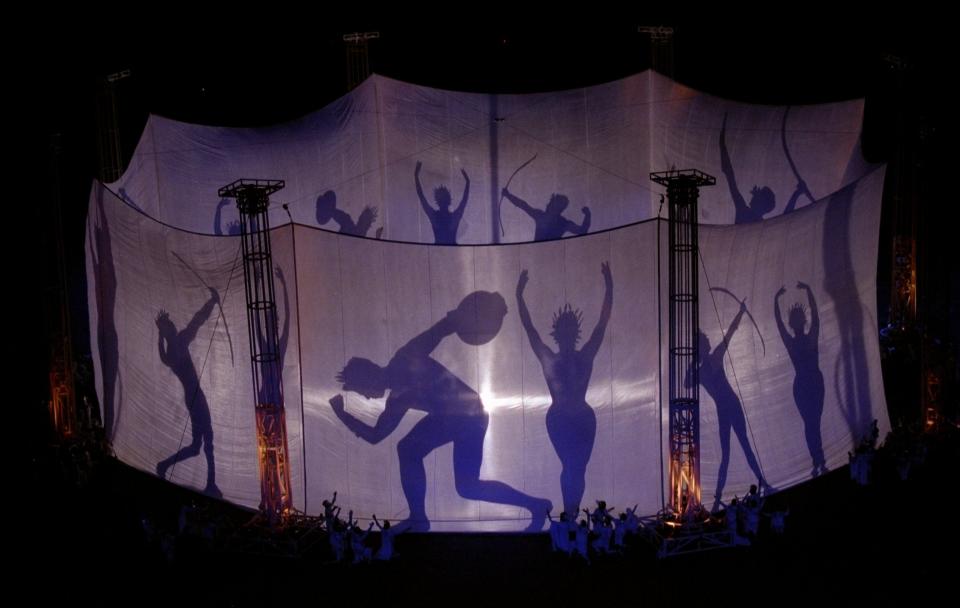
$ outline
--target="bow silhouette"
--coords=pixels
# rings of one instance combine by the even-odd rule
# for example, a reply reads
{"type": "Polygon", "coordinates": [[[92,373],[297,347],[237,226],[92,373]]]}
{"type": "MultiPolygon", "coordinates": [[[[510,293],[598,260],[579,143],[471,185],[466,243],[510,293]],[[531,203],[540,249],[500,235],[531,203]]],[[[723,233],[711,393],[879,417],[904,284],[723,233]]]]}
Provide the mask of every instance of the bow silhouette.
{"type": "MultiPolygon", "coordinates": [[[[744,312],[753,324],[761,341],[764,357],[765,355],[765,342],[761,333],[758,325],[749,310],[744,307],[744,312]]],[[[728,295],[734,299],[739,303],[743,302],[734,293],[727,289],[722,287],[710,287],[710,291],[717,291],[728,295]]]]}
{"type": "MultiPolygon", "coordinates": [[[[531,158],[519,166],[512,174],[503,189],[509,189],[510,184],[514,178],[519,172],[521,170],[527,166],[537,157],[538,153],[535,153],[531,158]]],[[[501,231],[501,235],[505,235],[505,233],[502,222],[502,218],[500,210],[504,196],[501,190],[501,196],[499,200],[497,210],[501,231]]]]}
{"type": "MultiPolygon", "coordinates": [[[[234,355],[232,343],[225,315],[219,297],[217,303],[219,310],[220,318],[223,322],[223,325],[228,341],[231,359],[231,365],[234,365],[234,355]]],[[[198,279],[205,288],[210,289],[210,287],[196,271],[190,266],[175,252],[171,251],[172,255],[198,279]]]]}
{"type": "MultiPolygon", "coordinates": [[[[789,105],[784,112],[781,131],[781,138],[782,144],[786,158],[793,172],[798,183],[804,183],[791,156],[787,143],[786,132],[786,125],[788,116],[790,109],[789,105]]],[[[816,202],[808,188],[804,187],[804,193],[811,202],[816,202]]]]}

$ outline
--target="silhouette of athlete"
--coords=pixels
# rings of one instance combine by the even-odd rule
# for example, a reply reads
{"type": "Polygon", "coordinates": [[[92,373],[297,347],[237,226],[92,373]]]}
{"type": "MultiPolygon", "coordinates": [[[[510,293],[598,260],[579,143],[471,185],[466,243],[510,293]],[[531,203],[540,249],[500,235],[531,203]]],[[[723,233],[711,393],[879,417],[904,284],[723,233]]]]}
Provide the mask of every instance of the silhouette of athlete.
{"type": "Polygon", "coordinates": [[[589,230],[591,218],[591,213],[589,207],[581,207],[584,218],[582,225],[578,225],[564,217],[562,214],[569,204],[569,199],[563,194],[553,194],[550,199],[545,210],[533,209],[527,202],[512,194],[504,187],[501,194],[510,201],[510,202],[529,215],[535,221],[535,231],[534,240],[539,241],[555,239],[559,239],[567,232],[579,235],[586,234],[589,230]]]}
{"type": "Polygon", "coordinates": [[[820,425],[824,404],[825,389],[823,376],[819,368],[818,346],[819,330],[819,318],[817,306],[811,288],[806,283],[798,282],[796,287],[806,291],[810,308],[810,331],[805,333],[806,316],[803,304],[795,303],[788,312],[788,321],[793,333],[792,337],[784,325],[780,308],[780,298],[786,291],[785,287],[780,288],[775,297],[775,318],[779,332],[796,372],[793,385],[793,392],[795,403],[803,421],[806,442],[811,456],[813,465],[812,476],[817,476],[827,471],[822,445],[820,425]]]}
{"type": "MultiPolygon", "coordinates": [[[[376,207],[365,206],[355,223],[349,214],[336,207],[336,195],[333,190],[329,190],[317,198],[316,205],[316,216],[319,225],[324,225],[332,219],[339,225],[339,233],[360,236],[365,236],[376,219],[378,214],[376,207]]],[[[381,234],[382,228],[377,231],[377,239],[381,234]]]]}
{"type": "Polygon", "coordinates": [[[531,521],[526,531],[539,531],[544,527],[545,515],[553,507],[549,500],[531,497],[501,482],[480,479],[484,439],[489,419],[478,394],[430,355],[444,338],[456,332],[470,322],[465,312],[455,309],[438,322],[400,348],[384,368],[364,358],[352,357],[338,376],[344,390],[358,393],[369,399],[381,398],[389,391],[385,407],[374,426],[369,426],[345,411],[343,397],[339,394],[330,399],[331,408],[345,426],[357,436],[372,444],[382,441],[395,430],[408,410],[419,410],[427,413],[397,445],[402,486],[410,511],[409,519],[397,526],[415,531],[429,531],[430,525],[425,509],[426,476],[423,460],[431,451],[452,441],[455,484],[458,493],[464,498],[523,507],[531,512],[531,521]]]}
{"type": "MultiPolygon", "coordinates": [[[[699,331],[699,380],[716,404],[718,426],[721,449],[721,456],[714,504],[711,510],[715,512],[720,508],[722,492],[725,485],[730,456],[730,438],[731,430],[735,433],[750,467],[762,485],[768,488],[748,439],[745,418],[741,402],[732,388],[725,374],[723,359],[733,335],[738,327],[746,308],[745,300],[741,302],[739,311],[731,323],[721,343],[711,352],[710,342],[703,332],[699,331]]],[[[690,386],[691,375],[688,371],[685,385],[690,386]]]]}
{"type": "Polygon", "coordinates": [[[462,200],[456,209],[450,212],[451,196],[449,191],[445,186],[441,185],[434,190],[434,197],[439,209],[434,209],[427,201],[422,189],[420,178],[420,174],[422,167],[422,162],[418,161],[415,170],[415,181],[417,193],[424,212],[430,220],[435,239],[435,244],[456,244],[457,231],[469,197],[470,180],[465,170],[461,169],[465,182],[462,200]]]}
{"type": "Polygon", "coordinates": [[[159,333],[158,348],[161,362],[172,370],[182,385],[184,393],[184,400],[190,417],[192,437],[192,442],[156,465],[156,474],[163,479],[167,470],[174,463],[198,455],[202,445],[207,463],[207,481],[203,493],[222,498],[222,494],[216,485],[212,423],[208,404],[205,396],[199,385],[199,379],[189,351],[189,346],[196,336],[199,329],[209,318],[215,305],[220,299],[216,290],[209,288],[211,296],[182,331],[178,331],[167,312],[162,310],[157,314],[156,323],[159,333]]]}
{"type": "MultiPolygon", "coordinates": [[[[735,208],[735,224],[756,222],[762,220],[763,216],[773,211],[776,206],[776,198],[772,189],[767,186],[760,187],[754,186],[751,190],[751,199],[748,205],[737,185],[734,171],[725,142],[727,114],[724,114],[719,143],[720,147],[721,169],[725,175],[735,208]]],[[[800,179],[796,190],[785,207],[784,214],[792,212],[800,196],[805,193],[809,194],[806,184],[800,179]]]]}

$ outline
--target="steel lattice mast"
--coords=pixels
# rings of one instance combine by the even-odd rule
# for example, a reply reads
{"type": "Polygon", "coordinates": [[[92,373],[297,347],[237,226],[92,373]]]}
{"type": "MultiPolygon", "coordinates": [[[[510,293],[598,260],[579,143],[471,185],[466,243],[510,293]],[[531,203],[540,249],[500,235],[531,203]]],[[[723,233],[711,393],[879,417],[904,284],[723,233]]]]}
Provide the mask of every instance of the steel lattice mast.
{"type": "Polygon", "coordinates": [[[248,328],[257,424],[258,452],[261,486],[261,511],[274,523],[292,510],[292,497],[282,383],[282,371],[268,213],[269,195],[283,188],[285,183],[280,180],[258,180],[240,179],[222,188],[217,193],[222,197],[236,198],[240,218],[248,328]]]}
{"type": "Polygon", "coordinates": [[[669,476],[669,505],[675,513],[682,515],[700,505],[701,495],[700,481],[698,340],[699,328],[698,284],[698,199],[700,187],[716,184],[715,178],[697,170],[690,169],[651,173],[651,180],[666,187],[668,200],[669,298],[669,439],[670,453],[669,476]]]}

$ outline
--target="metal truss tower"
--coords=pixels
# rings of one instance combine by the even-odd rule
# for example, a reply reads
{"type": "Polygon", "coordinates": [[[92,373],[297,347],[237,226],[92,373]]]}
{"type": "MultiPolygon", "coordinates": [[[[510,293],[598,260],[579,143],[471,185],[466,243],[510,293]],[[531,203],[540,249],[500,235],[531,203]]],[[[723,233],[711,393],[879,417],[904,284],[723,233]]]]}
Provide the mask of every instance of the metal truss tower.
{"type": "Polygon", "coordinates": [[[343,35],[346,54],[346,67],[347,89],[352,90],[367,78],[370,74],[369,57],[369,40],[379,39],[379,32],[355,32],[343,35]]]}
{"type": "Polygon", "coordinates": [[[700,187],[716,184],[715,178],[697,170],[688,169],[651,173],[651,180],[667,188],[668,205],[669,293],[669,439],[670,453],[669,476],[669,507],[680,517],[699,507],[701,495],[700,483],[698,338],[699,330],[698,285],[698,199],[700,187]]]}
{"type": "Polygon", "coordinates": [[[279,180],[257,180],[241,179],[219,189],[218,196],[236,199],[240,216],[248,326],[256,415],[261,492],[260,510],[274,524],[292,511],[292,497],[282,383],[282,374],[268,212],[269,195],[283,188],[285,184],[279,180]]]}

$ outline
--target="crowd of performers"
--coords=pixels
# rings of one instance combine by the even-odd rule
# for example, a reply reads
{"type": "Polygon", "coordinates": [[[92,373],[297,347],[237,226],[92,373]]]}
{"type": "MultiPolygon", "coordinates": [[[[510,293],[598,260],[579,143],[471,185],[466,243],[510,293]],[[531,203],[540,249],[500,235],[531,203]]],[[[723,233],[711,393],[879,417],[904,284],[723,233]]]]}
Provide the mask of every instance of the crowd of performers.
{"type": "MultiPolygon", "coordinates": [[[[927,436],[916,428],[899,426],[895,428],[887,435],[882,445],[885,456],[901,481],[910,479],[911,471],[924,464],[928,450],[926,442],[927,436]]],[[[848,453],[851,480],[860,486],[868,486],[874,476],[875,460],[878,454],[877,445],[879,430],[875,419],[869,433],[862,438],[854,450],[848,453]]]]}
{"type": "Polygon", "coordinates": [[[401,527],[392,526],[389,520],[380,521],[374,513],[365,531],[353,517],[353,510],[349,511],[347,520],[343,521],[339,516],[341,508],[336,505],[337,492],[334,492],[332,499],[321,502],[324,508],[323,525],[327,533],[331,552],[336,562],[369,563],[374,560],[381,561],[390,561],[395,554],[394,547],[394,537],[402,531],[401,527]],[[375,551],[369,536],[375,526],[379,529],[380,542],[375,551]]]}
{"type": "Polygon", "coordinates": [[[761,518],[768,518],[770,532],[778,536],[784,533],[786,520],[789,510],[764,510],[766,496],[760,494],[757,485],[753,485],[743,498],[735,497],[721,510],[712,514],[701,506],[689,509],[683,515],[669,514],[662,517],[639,517],[636,512],[636,505],[618,513],[603,500],[597,500],[595,510],[583,509],[579,520],[562,511],[557,519],[549,513],[550,523],[549,533],[552,551],[589,563],[596,557],[623,554],[640,538],[671,535],[681,528],[709,533],[728,532],[730,543],[734,545],[749,545],[759,534],[761,518]]]}
{"type": "MultiPolygon", "coordinates": [[[[563,558],[587,563],[629,553],[639,542],[693,531],[722,535],[731,546],[753,545],[760,538],[775,538],[784,534],[790,511],[781,499],[768,502],[771,489],[759,480],[741,496],[736,496],[712,511],[701,504],[688,508],[684,503],[679,511],[644,517],[636,513],[637,505],[620,511],[601,500],[596,500],[593,510],[585,508],[576,513],[544,513],[549,522],[549,538],[552,551],[563,558]]],[[[407,528],[406,522],[394,523],[374,515],[363,525],[351,509],[343,520],[335,491],[330,499],[322,501],[323,515],[316,519],[328,545],[330,558],[335,562],[354,564],[389,561],[396,557],[395,538],[407,528]]],[[[858,486],[869,485],[876,476],[877,465],[886,471],[886,478],[905,480],[924,462],[927,452],[924,434],[906,428],[893,430],[878,448],[878,428],[875,421],[849,456],[851,480],[858,486]]],[[[169,561],[173,561],[175,549],[181,538],[194,538],[206,545],[216,546],[235,526],[210,503],[192,501],[180,509],[178,520],[161,526],[155,517],[144,516],[141,523],[148,545],[157,547],[169,561]]]]}

